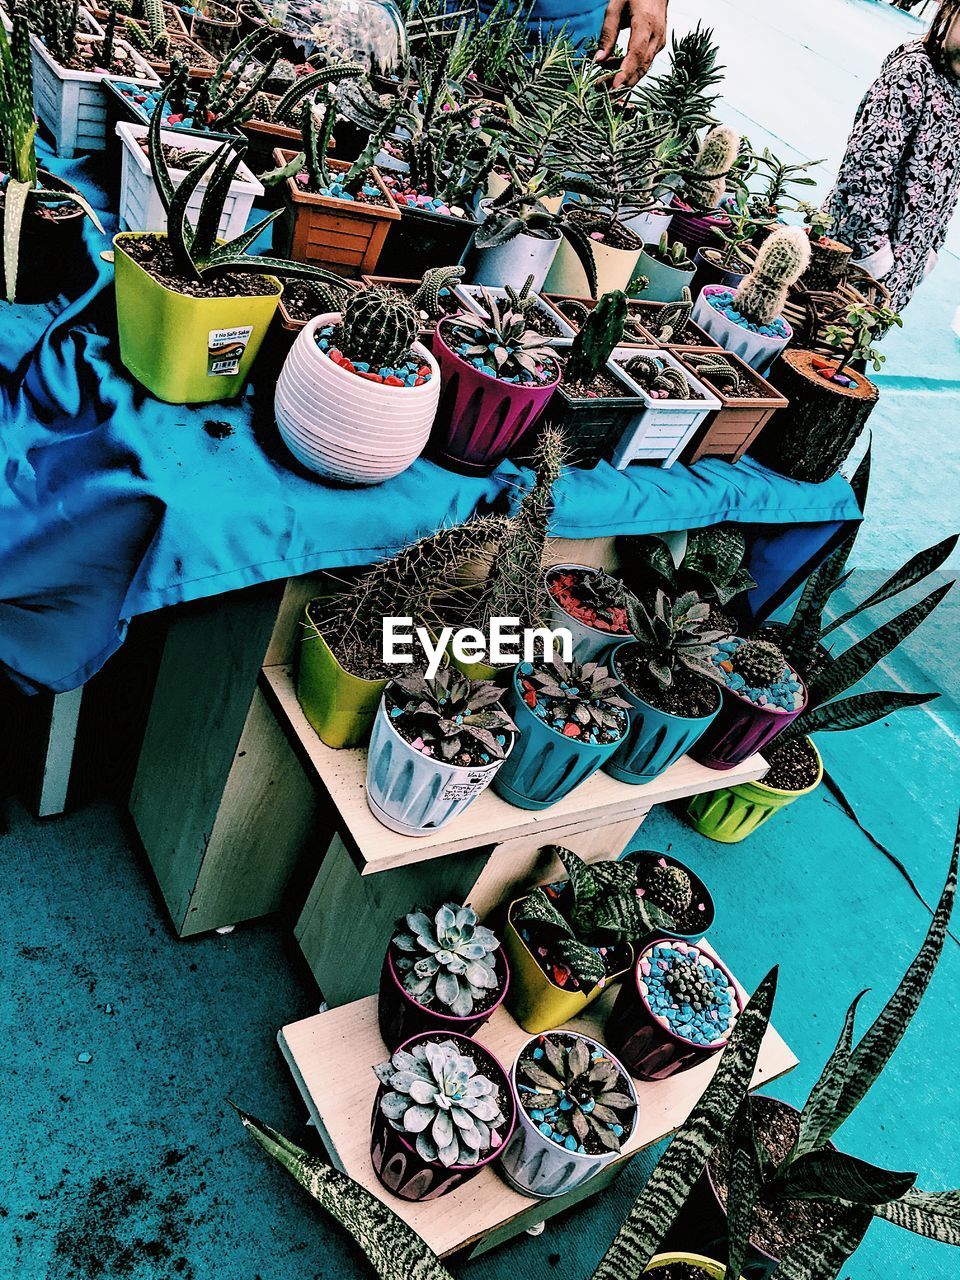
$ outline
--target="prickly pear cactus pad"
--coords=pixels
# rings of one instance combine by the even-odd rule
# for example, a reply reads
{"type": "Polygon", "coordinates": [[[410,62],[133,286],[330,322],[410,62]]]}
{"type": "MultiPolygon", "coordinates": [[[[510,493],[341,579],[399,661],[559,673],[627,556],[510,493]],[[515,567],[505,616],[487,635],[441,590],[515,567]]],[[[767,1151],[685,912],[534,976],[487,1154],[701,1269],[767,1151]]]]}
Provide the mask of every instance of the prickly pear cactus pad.
{"type": "Polygon", "coordinates": [[[641,995],[654,1019],[672,1034],[704,1047],[714,1046],[728,1039],[739,1011],[739,1001],[730,976],[721,965],[692,945],[682,941],[660,941],[652,944],[642,955],[638,967],[638,984],[641,995]]]}
{"type": "Polygon", "coordinates": [[[720,670],[725,684],[733,692],[756,705],[775,712],[791,713],[800,710],[804,701],[803,687],[795,671],[785,662],[781,669],[781,674],[767,682],[764,678],[774,668],[763,668],[753,660],[749,663],[737,658],[737,652],[743,645],[756,644],[741,637],[731,637],[718,644],[711,660],[720,670]]]}

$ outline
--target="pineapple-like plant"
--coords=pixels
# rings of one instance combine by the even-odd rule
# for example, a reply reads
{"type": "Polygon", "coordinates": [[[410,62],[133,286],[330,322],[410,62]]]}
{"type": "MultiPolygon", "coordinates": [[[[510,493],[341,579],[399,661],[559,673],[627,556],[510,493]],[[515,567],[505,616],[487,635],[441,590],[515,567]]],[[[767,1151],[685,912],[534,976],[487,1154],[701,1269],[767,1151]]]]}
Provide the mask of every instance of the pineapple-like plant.
{"type": "Polygon", "coordinates": [[[653,110],[668,123],[669,134],[677,149],[678,165],[690,160],[695,150],[698,133],[715,122],[714,109],[725,69],[718,64],[719,48],[715,41],[713,30],[697,24],[696,29],[681,36],[673,35],[670,49],[668,70],[660,76],[647,78],[642,84],[641,91],[653,110]]]}
{"type": "Polygon", "coordinates": [[[393,680],[386,691],[395,713],[391,721],[411,741],[422,740],[424,752],[446,763],[472,764],[469,747],[477,747],[492,760],[503,760],[506,756],[517,726],[500,704],[504,691],[492,681],[471,681],[453,668],[445,668],[431,679],[419,672],[393,680]]]}
{"type": "Polygon", "coordinates": [[[694,209],[708,211],[717,209],[726,191],[726,180],[738,157],[741,137],[727,125],[717,125],[706,134],[691,172],[685,178],[683,191],[686,200],[694,209]]]}
{"type": "Polygon", "coordinates": [[[488,289],[482,289],[481,294],[485,316],[466,311],[450,321],[450,333],[458,342],[457,353],[468,362],[478,360],[499,379],[521,381],[543,379],[544,371],[556,367],[555,353],[547,341],[529,325],[523,313],[499,303],[488,289]]]}
{"type": "Polygon", "coordinates": [[[394,368],[403,360],[416,338],[420,327],[419,316],[411,300],[397,290],[382,286],[356,292],[347,300],[337,331],[337,341],[343,354],[353,362],[366,361],[375,370],[383,367],[394,368]]]}
{"type": "Polygon", "coordinates": [[[566,663],[557,656],[552,662],[535,665],[530,672],[522,674],[522,680],[528,685],[533,702],[545,708],[547,720],[566,727],[573,725],[580,733],[571,735],[589,738],[606,735],[608,741],[622,736],[627,722],[626,712],[631,705],[619,695],[620,681],[596,661],[583,664],[573,661],[566,663]]]}
{"type": "Polygon", "coordinates": [[[780,317],[786,304],[789,288],[794,285],[810,264],[810,242],[803,229],[796,227],[782,227],[772,232],[761,246],[752,269],[739,285],[734,295],[734,305],[743,319],[760,327],[769,326],[780,317]]]}
{"type": "Polygon", "coordinates": [[[495,954],[500,944],[493,931],[480,924],[476,912],[469,907],[445,903],[432,916],[421,910],[408,913],[399,923],[391,942],[395,952],[395,967],[407,992],[418,1004],[459,1017],[469,1017],[477,1003],[498,987],[495,954]]]}
{"type": "Polygon", "coordinates": [[[543,1054],[538,1058],[532,1053],[521,1055],[516,1073],[518,1091],[525,1110],[544,1116],[540,1123],[548,1123],[553,1141],[584,1151],[584,1142],[591,1139],[607,1151],[620,1152],[622,1135],[629,1131],[636,1104],[628,1091],[622,1070],[610,1056],[593,1048],[587,1040],[571,1033],[553,1032],[540,1037],[537,1043],[543,1054]]]}
{"type": "Polygon", "coordinates": [[[743,640],[729,657],[733,672],[741,676],[749,688],[764,689],[775,683],[782,677],[787,664],[782,651],[774,643],[760,639],[743,640]]]}
{"type": "Polygon", "coordinates": [[[398,1049],[389,1061],[374,1068],[377,1077],[386,1088],[379,1105],[382,1114],[392,1127],[409,1139],[422,1159],[449,1167],[473,1166],[502,1144],[498,1129],[508,1122],[501,1110],[495,1082],[479,1072],[475,1059],[461,1052],[461,1046],[452,1039],[438,1043],[418,1043],[410,1051],[398,1049]]]}
{"type": "Polygon", "coordinates": [[[654,682],[662,688],[671,688],[679,671],[684,670],[717,682],[721,676],[711,659],[716,643],[724,637],[724,632],[710,628],[710,606],[693,591],[688,591],[673,600],[659,588],[651,609],[635,598],[629,601],[627,611],[632,634],[638,646],[642,662],[654,682]]]}

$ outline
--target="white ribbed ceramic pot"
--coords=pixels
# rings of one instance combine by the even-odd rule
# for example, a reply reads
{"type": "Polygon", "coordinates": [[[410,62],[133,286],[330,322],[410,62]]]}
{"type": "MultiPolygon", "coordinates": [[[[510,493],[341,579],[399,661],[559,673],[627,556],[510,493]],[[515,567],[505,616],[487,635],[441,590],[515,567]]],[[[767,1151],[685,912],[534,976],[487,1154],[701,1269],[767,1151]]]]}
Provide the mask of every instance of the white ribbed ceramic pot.
{"type": "Polygon", "coordinates": [[[787,337],[777,337],[757,333],[738,324],[711,305],[710,298],[719,295],[731,295],[736,291],[721,285],[707,285],[701,292],[694,306],[692,319],[727,351],[737,356],[759,373],[764,374],[794,336],[792,329],[786,319],[787,337]]]}
{"type": "Polygon", "coordinates": [[[440,370],[431,353],[418,342],[411,347],[423,364],[430,366],[432,377],[420,387],[393,387],[373,382],[338,366],[315,344],[316,329],[340,321],[340,313],[329,313],[312,318],[299,333],[282,368],[275,392],[275,413],[280,434],[291,453],[308,469],[343,484],[370,485],[384,482],[407,469],[421,453],[429,437],[440,394],[440,370]]]}

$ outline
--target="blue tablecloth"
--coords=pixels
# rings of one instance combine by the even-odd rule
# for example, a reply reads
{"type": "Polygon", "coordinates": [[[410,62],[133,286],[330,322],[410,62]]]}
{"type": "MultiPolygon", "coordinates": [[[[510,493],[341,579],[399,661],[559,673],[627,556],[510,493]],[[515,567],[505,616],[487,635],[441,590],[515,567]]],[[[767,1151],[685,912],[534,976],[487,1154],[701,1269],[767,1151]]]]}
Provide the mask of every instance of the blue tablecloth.
{"type": "MultiPolygon", "coordinates": [[[[0,664],[25,686],[67,690],[89,678],[122,642],[129,619],[158,608],[320,568],[369,562],[442,525],[517,498],[530,476],[507,463],[488,479],[467,479],[422,460],[396,479],[372,490],[331,488],[297,466],[279,441],[272,414],[272,387],[262,378],[241,402],[190,409],[166,405],[146,394],[119,366],[110,266],[98,257],[110,244],[88,223],[89,276],[80,293],[47,306],[17,306],[0,310],[0,462],[0,664]]],[[[668,470],[637,465],[621,473],[604,463],[592,471],[570,471],[558,486],[553,532],[560,537],[586,537],[698,527],[722,520],[815,527],[819,545],[860,512],[847,483],[839,477],[816,487],[789,481],[746,459],[735,467],[715,459],[668,470]]],[[[111,232],[117,226],[98,181],[98,158],[64,162],[46,157],[46,165],[83,188],[111,232]]]]}

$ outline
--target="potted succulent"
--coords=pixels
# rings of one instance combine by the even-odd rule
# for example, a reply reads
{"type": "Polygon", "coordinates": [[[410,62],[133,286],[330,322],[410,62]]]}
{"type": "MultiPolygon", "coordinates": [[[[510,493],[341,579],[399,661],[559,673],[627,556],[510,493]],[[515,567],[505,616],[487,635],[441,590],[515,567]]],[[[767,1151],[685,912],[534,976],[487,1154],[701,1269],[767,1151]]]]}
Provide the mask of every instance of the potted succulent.
{"type": "Polygon", "coordinates": [[[705,286],[697,300],[693,314],[693,319],[725,349],[740,357],[753,368],[764,373],[794,335],[792,329],[782,314],[790,287],[799,279],[809,262],[809,240],[801,229],[783,227],[771,233],[759,250],[753,267],[735,291],[718,285],[705,286]]]}
{"type": "MultiPolygon", "coordinates": [[[[648,905],[653,904],[672,921],[667,932],[672,936],[695,942],[701,939],[713,924],[715,911],[712,895],[702,879],[684,864],[672,856],[651,850],[631,850],[620,859],[636,868],[637,892],[648,905]]],[[[636,941],[644,945],[655,938],[651,935],[636,941]]],[[[662,927],[656,934],[663,934],[662,927]]]]}
{"type": "Polygon", "coordinates": [[[584,565],[561,563],[549,567],[544,574],[544,583],[550,602],[550,628],[564,627],[570,632],[573,642],[572,656],[581,663],[606,657],[612,648],[630,632],[627,611],[627,594],[622,581],[600,569],[584,565]]]}
{"type": "Polygon", "coordinates": [[[402,293],[408,297],[417,311],[420,323],[419,337],[423,340],[432,335],[438,321],[445,317],[459,315],[463,309],[463,299],[460,289],[460,282],[465,270],[462,266],[428,268],[420,279],[364,274],[360,277],[364,285],[371,287],[385,286],[402,293]]]}
{"type": "Polygon", "coordinates": [[[849,269],[853,253],[852,247],[833,238],[830,234],[835,225],[835,218],[827,211],[802,201],[798,207],[803,213],[810,241],[811,255],[810,263],[800,281],[802,287],[810,290],[832,292],[841,286],[849,269]]]}
{"type": "Polygon", "coordinates": [[[524,1029],[532,1033],[549,1030],[579,1015],[611,984],[628,970],[634,958],[633,940],[659,935],[671,929],[675,918],[641,890],[641,874],[635,862],[602,861],[589,865],[572,852],[555,846],[543,852],[555,854],[567,870],[570,881],[547,884],[509,904],[502,943],[510,961],[512,980],[509,1010],[524,1029]]]}
{"type": "Polygon", "coordinates": [[[510,1184],[525,1195],[546,1199],[566,1194],[587,1182],[613,1161],[619,1159],[633,1136],[639,1113],[637,1095],[629,1075],[607,1048],[589,1037],[572,1031],[554,1031],[531,1038],[519,1051],[510,1075],[517,1102],[517,1124],[512,1137],[502,1151],[499,1168],[510,1184]]]}
{"type": "Polygon", "coordinates": [[[431,445],[432,454],[446,467],[469,474],[490,474],[542,416],[560,380],[561,370],[553,350],[529,324],[524,311],[500,305],[488,290],[483,290],[483,314],[472,311],[439,322],[433,336],[433,348],[441,372],[443,389],[431,445]]]}
{"type": "Polygon", "coordinates": [[[669,242],[668,233],[664,232],[658,244],[646,246],[637,263],[636,275],[646,278],[647,283],[642,292],[643,301],[678,302],[692,283],[697,266],[690,257],[685,245],[679,241],[669,242]]]}
{"type": "Polygon", "coordinates": [[[673,349],[684,345],[720,350],[719,345],[692,320],[693,299],[689,287],[684,287],[678,300],[671,303],[654,302],[632,298],[628,300],[629,313],[625,329],[625,339],[644,347],[658,346],[673,349]]]}
{"type": "Polygon", "coordinates": [[[505,692],[491,681],[471,681],[454,669],[443,669],[432,680],[419,673],[393,680],[386,688],[372,729],[367,766],[366,793],[371,811],[386,827],[410,836],[427,836],[457,818],[492,781],[511,753],[517,733],[516,725],[501,704],[505,692]]]}
{"type": "Polygon", "coordinates": [[[715,243],[719,232],[728,232],[731,219],[719,209],[727,188],[727,178],[739,157],[740,136],[730,126],[716,125],[706,133],[692,166],[684,175],[682,199],[675,196],[672,204],[673,216],[670,227],[672,241],[683,244],[692,254],[703,246],[715,243]]]}
{"type": "MultiPolygon", "coordinates": [[[[245,250],[277,214],[271,215],[228,243],[218,243],[216,236],[229,184],[242,162],[245,143],[226,141],[213,155],[200,159],[175,189],[161,145],[160,110],[150,118],[149,155],[153,179],[168,214],[167,232],[121,232],[114,238],[116,299],[121,362],[155,397],[173,403],[203,403],[240,394],[276,308],[282,285],[273,275],[278,260],[246,255],[245,250]],[[204,178],[207,182],[195,228],[186,219],[190,201],[204,178]]],[[[283,271],[329,281],[329,274],[303,264],[286,264],[283,271]]]]}
{"type": "Polygon", "coordinates": [[[508,990],[510,973],[507,959],[494,932],[479,923],[475,910],[447,902],[431,913],[416,909],[400,920],[388,947],[381,973],[378,1004],[378,1022],[383,1041],[391,1051],[413,1036],[430,1032],[473,1036],[503,1002],[508,990]]]}
{"type": "Polygon", "coordinates": [[[684,939],[660,939],[649,944],[639,955],[631,975],[623,983],[607,1023],[606,1034],[632,1076],[645,1081],[663,1080],[704,1062],[725,1048],[743,1004],[730,973],[714,956],[684,939]]]}
{"type": "Polygon", "coordinates": [[[664,468],[670,468],[678,459],[689,441],[709,414],[718,408],[720,403],[705,386],[689,374],[678,357],[668,350],[635,351],[625,347],[615,349],[614,355],[626,381],[635,390],[640,402],[611,457],[612,465],[620,471],[635,461],[661,460],[664,468]]]}
{"type": "Polygon", "coordinates": [[[745,255],[746,248],[754,242],[757,224],[750,210],[750,194],[744,179],[738,182],[735,192],[726,198],[724,207],[728,221],[727,228],[715,228],[715,236],[722,244],[716,247],[706,244],[697,249],[694,259],[696,270],[693,287],[697,296],[708,283],[736,288],[750,269],[751,262],[745,255]]]}
{"type": "Polygon", "coordinates": [[[706,418],[685,449],[683,460],[689,466],[704,457],[725,457],[732,463],[738,462],[776,412],[788,408],[788,401],[776,388],[736,355],[716,349],[677,347],[674,352],[682,362],[720,402],[720,407],[706,418]]]}
{"type": "Polygon", "coordinates": [[[239,19],[235,7],[220,3],[216,0],[195,0],[194,4],[180,4],[179,10],[184,19],[189,34],[201,45],[220,57],[226,55],[237,42],[239,31],[239,19]]]}
{"type": "Polygon", "coordinates": [[[719,712],[690,750],[692,758],[716,771],[730,769],[755,753],[762,751],[799,716],[808,703],[807,690],[801,677],[787,661],[779,647],[771,641],[734,636],[720,642],[709,659],[721,677],[722,704],[719,712]]]}
{"type": "Polygon", "coordinates": [[[765,173],[765,186],[751,197],[750,210],[755,223],[754,243],[758,244],[772,230],[782,223],[782,214],[786,212],[799,212],[805,206],[793,189],[815,187],[818,182],[808,172],[823,162],[819,160],[797,163],[789,163],[777,156],[766,147],[762,152],[755,155],[758,173],[765,173]]]}
{"type": "Polygon", "coordinates": [[[143,0],[140,6],[132,6],[137,16],[124,17],[123,37],[139,52],[158,75],[165,78],[171,73],[173,59],[178,58],[185,62],[192,78],[204,78],[213,74],[217,65],[217,59],[188,35],[178,10],[160,0],[143,0]]]}
{"type": "Polygon", "coordinates": [[[10,35],[0,24],[0,153],[9,169],[1,194],[3,252],[0,270],[2,293],[8,302],[32,303],[49,301],[63,290],[66,273],[82,260],[82,235],[84,218],[89,216],[101,234],[104,230],[94,210],[74,187],[37,166],[35,140],[37,127],[32,108],[30,35],[24,17],[18,13],[13,18],[10,35]],[[20,257],[31,264],[25,279],[19,273],[20,257]]]}
{"type": "Polygon", "coordinates": [[[751,446],[751,455],[772,469],[795,479],[818,483],[826,480],[837,471],[852,450],[877,402],[879,391],[874,383],[850,366],[853,361],[872,363],[875,372],[881,368],[885,358],[873,345],[875,338],[894,324],[903,324],[899,316],[884,307],[861,301],[850,306],[842,323],[827,326],[826,341],[837,350],[837,356],[825,356],[809,350],[788,351],[778,365],[773,382],[788,400],[788,407],[777,414],[766,435],[751,446]]]}
{"type": "Polygon", "coordinates": [[[691,591],[672,599],[659,589],[649,611],[637,598],[628,598],[627,614],[633,638],[617,646],[611,658],[611,669],[622,683],[624,695],[631,705],[628,735],[603,768],[620,781],[641,785],[661,775],[695,744],[718,714],[721,702],[718,671],[710,659],[717,641],[722,640],[724,632],[710,629],[710,606],[691,591]]]}
{"type": "Polygon", "coordinates": [[[628,727],[627,710],[629,705],[621,695],[620,683],[605,668],[593,662],[582,664],[554,659],[552,663],[519,663],[513,674],[507,694],[507,704],[518,723],[519,735],[514,750],[495,780],[495,792],[510,803],[531,810],[544,809],[557,802],[595,774],[625,736],[628,727]]]}
{"type": "Polygon", "coordinates": [[[517,1113],[508,1076],[495,1057],[477,1042],[464,1036],[429,1033],[410,1038],[384,1063],[375,1068],[380,1085],[372,1108],[371,1159],[378,1179],[394,1195],[409,1201],[433,1200],[462,1186],[500,1155],[513,1130],[517,1113]]]}
{"type": "MultiPolygon", "coordinates": [[[[455,295],[467,309],[483,308],[484,288],[499,303],[508,303],[512,310],[523,314],[530,326],[546,338],[573,337],[575,329],[560,312],[533,289],[534,277],[530,273],[518,289],[511,282],[501,287],[488,286],[471,283],[456,283],[455,295]]],[[[446,269],[464,273],[464,267],[446,269]]]]}
{"type": "Polygon", "coordinates": [[[321,476],[346,484],[379,484],[399,474],[413,463],[427,444],[440,396],[440,374],[436,361],[418,340],[419,318],[409,299],[396,292],[383,288],[362,290],[349,295],[342,312],[315,316],[301,329],[285,361],[276,386],[275,413],[281,438],[300,463],[321,476]]]}

